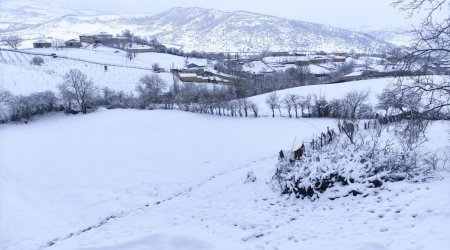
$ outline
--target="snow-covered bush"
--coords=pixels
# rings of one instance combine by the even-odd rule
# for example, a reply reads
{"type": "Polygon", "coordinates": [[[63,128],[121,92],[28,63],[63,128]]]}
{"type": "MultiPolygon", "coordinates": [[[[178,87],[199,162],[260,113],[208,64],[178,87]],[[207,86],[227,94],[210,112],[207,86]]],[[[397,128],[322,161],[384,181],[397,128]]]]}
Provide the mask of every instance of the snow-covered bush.
{"type": "Polygon", "coordinates": [[[54,93],[50,91],[43,92],[39,92],[33,93],[27,96],[10,96],[8,103],[9,115],[9,119],[13,121],[19,121],[23,119],[28,119],[33,116],[55,111],[58,111],[57,99],[54,93]]]}
{"type": "Polygon", "coordinates": [[[42,57],[38,56],[34,56],[31,61],[30,63],[33,65],[42,66],[40,65],[44,64],[44,59],[42,57]]]}
{"type": "Polygon", "coordinates": [[[278,162],[276,172],[272,179],[271,185],[283,194],[292,195],[298,198],[308,197],[314,200],[323,196],[333,199],[350,195],[368,195],[373,192],[373,188],[383,188],[385,182],[393,182],[405,180],[420,180],[424,175],[419,162],[420,155],[417,150],[407,151],[389,140],[382,139],[381,130],[374,131],[358,131],[358,140],[353,144],[349,143],[348,138],[341,134],[337,135],[332,143],[323,147],[319,150],[306,149],[305,154],[300,161],[295,161],[291,152],[284,152],[285,157],[278,162]]]}
{"type": "Polygon", "coordinates": [[[12,95],[9,91],[1,90],[0,88],[0,123],[2,123],[7,122],[10,118],[10,109],[9,104],[11,100],[12,96],[12,95]]]}

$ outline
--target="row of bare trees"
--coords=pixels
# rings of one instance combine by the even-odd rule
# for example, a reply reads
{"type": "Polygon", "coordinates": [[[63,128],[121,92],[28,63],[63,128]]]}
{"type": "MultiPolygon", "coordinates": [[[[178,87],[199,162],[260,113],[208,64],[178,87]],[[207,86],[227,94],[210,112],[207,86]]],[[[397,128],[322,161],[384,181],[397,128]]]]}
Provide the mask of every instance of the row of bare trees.
{"type": "Polygon", "coordinates": [[[343,97],[344,98],[327,100],[326,96],[316,94],[303,96],[295,94],[288,94],[281,98],[278,96],[277,92],[272,92],[266,99],[266,103],[271,112],[272,117],[275,117],[277,110],[280,116],[282,116],[282,110],[286,111],[289,118],[310,117],[327,117],[351,119],[369,118],[375,116],[372,106],[368,103],[369,91],[351,91],[343,97]]]}

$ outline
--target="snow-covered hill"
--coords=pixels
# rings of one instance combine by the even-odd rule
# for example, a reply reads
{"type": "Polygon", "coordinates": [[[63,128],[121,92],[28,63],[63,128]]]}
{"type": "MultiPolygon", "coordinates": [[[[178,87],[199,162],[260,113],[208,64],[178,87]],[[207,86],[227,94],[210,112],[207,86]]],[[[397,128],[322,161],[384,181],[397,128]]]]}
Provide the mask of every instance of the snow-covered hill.
{"type": "Polygon", "coordinates": [[[18,34],[28,39],[34,39],[44,37],[54,37],[66,39],[73,38],[80,34],[98,33],[104,31],[115,35],[125,29],[129,29],[137,34],[158,38],[162,43],[181,45],[186,52],[191,50],[220,52],[261,51],[267,50],[278,51],[306,50],[325,51],[331,52],[338,51],[377,52],[384,51],[390,44],[365,34],[334,27],[241,11],[233,12],[224,12],[216,10],[199,8],[174,8],[158,14],[125,15],[90,15],[68,10],[67,13],[61,13],[57,7],[54,11],[43,12],[33,11],[34,7],[25,6],[13,8],[0,5],[0,12],[4,20],[0,25],[0,33],[18,34]],[[11,24],[12,20],[18,18],[22,20],[31,14],[37,17],[25,25],[11,24]],[[21,17],[22,11],[25,17],[21,17]]]}

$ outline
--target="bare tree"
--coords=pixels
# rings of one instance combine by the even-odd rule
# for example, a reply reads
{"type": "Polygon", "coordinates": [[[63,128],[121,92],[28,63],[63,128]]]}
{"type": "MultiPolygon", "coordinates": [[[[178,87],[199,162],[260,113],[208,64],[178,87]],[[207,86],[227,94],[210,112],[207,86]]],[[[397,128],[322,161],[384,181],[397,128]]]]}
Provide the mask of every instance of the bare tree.
{"type": "Polygon", "coordinates": [[[378,95],[378,101],[377,108],[385,111],[385,115],[387,115],[389,114],[389,110],[395,106],[394,101],[394,99],[395,95],[388,89],[384,89],[382,93],[378,95]]]}
{"type": "Polygon", "coordinates": [[[59,50],[60,49],[61,49],[61,51],[64,46],[64,40],[56,38],[54,40],[53,38],[53,43],[55,50],[59,50]]]}
{"type": "Polygon", "coordinates": [[[166,89],[167,85],[161,77],[155,74],[150,75],[145,75],[140,79],[138,85],[137,83],[136,89],[139,94],[141,103],[141,108],[147,108],[151,104],[155,104],[160,102],[164,90],[166,89]]]}
{"type": "Polygon", "coordinates": [[[127,51],[126,55],[126,59],[127,57],[130,61],[135,58],[135,54],[129,51],[127,51]]]}
{"type": "Polygon", "coordinates": [[[258,116],[258,111],[259,111],[258,107],[255,103],[251,102],[250,105],[250,107],[252,111],[255,118],[259,117],[258,116]]]}
{"type": "Polygon", "coordinates": [[[239,100],[240,109],[241,107],[244,112],[246,118],[247,116],[248,118],[248,110],[249,112],[251,102],[247,99],[249,98],[242,98],[240,99],[239,100]]]}
{"type": "Polygon", "coordinates": [[[272,92],[268,97],[266,100],[266,103],[268,106],[272,111],[272,117],[275,117],[275,109],[277,109],[280,105],[280,103],[279,98],[276,92],[272,92]]]}
{"type": "Polygon", "coordinates": [[[282,101],[282,103],[287,110],[288,112],[289,118],[292,118],[292,112],[293,104],[290,98],[290,95],[287,95],[282,101]]]}
{"type": "Polygon", "coordinates": [[[18,49],[18,45],[19,47],[23,41],[24,40],[20,37],[15,35],[13,36],[2,37],[1,42],[11,47],[12,49],[16,50],[18,49]]]}
{"type": "Polygon", "coordinates": [[[410,17],[420,14],[425,14],[425,16],[421,21],[420,25],[410,32],[416,37],[414,43],[406,51],[403,61],[404,70],[415,73],[409,79],[401,78],[394,88],[390,89],[395,93],[401,93],[405,94],[412,93],[418,93],[424,97],[426,101],[422,103],[422,109],[417,111],[419,116],[438,116],[443,111],[448,113],[450,105],[450,81],[449,72],[442,72],[448,75],[437,78],[426,76],[432,73],[440,73],[438,72],[433,72],[429,65],[440,65],[450,58],[450,17],[448,16],[442,20],[437,20],[436,15],[441,11],[450,12],[450,0],[396,0],[392,5],[407,13],[410,17]]]}
{"type": "Polygon", "coordinates": [[[63,77],[64,82],[58,86],[61,95],[63,100],[66,107],[66,111],[80,111],[85,115],[90,107],[91,109],[95,104],[96,98],[98,95],[98,90],[94,85],[92,81],[87,79],[87,75],[83,73],[77,69],[72,69],[67,73],[63,77]]]}
{"type": "Polygon", "coordinates": [[[158,63],[154,63],[153,65],[152,63],[152,67],[153,71],[158,72],[160,71],[160,67],[158,63]]]}
{"type": "MultiPolygon", "coordinates": [[[[303,105],[308,111],[308,115],[311,116],[312,99],[312,96],[311,95],[307,95],[304,99],[303,105]]],[[[302,116],[303,114],[303,106],[302,108],[302,116]]]]}
{"type": "Polygon", "coordinates": [[[295,118],[298,118],[298,110],[301,105],[300,98],[300,96],[293,94],[291,94],[287,96],[288,99],[291,104],[291,105],[294,110],[295,114],[295,118]]]}
{"type": "Polygon", "coordinates": [[[343,104],[345,115],[344,117],[354,120],[358,119],[359,112],[362,106],[367,102],[369,94],[369,91],[352,91],[348,93],[347,93],[344,98],[343,100],[343,104]]]}

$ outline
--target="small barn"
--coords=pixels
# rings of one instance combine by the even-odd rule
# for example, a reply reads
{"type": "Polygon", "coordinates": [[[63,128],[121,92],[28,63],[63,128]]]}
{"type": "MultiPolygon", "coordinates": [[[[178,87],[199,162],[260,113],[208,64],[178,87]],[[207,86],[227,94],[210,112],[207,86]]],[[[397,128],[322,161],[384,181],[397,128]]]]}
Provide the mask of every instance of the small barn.
{"type": "Polygon", "coordinates": [[[97,38],[96,40],[95,36],[89,35],[83,35],[79,36],[80,43],[81,42],[92,44],[97,42],[97,38]]]}
{"type": "Polygon", "coordinates": [[[205,68],[205,66],[201,66],[194,63],[191,63],[187,65],[186,68],[190,70],[194,70],[203,69],[205,68]]]}
{"type": "Polygon", "coordinates": [[[33,43],[33,48],[50,48],[52,46],[51,42],[44,40],[38,40],[33,43]]]}
{"type": "Polygon", "coordinates": [[[80,48],[82,45],[83,44],[79,41],[75,39],[72,39],[65,42],[65,47],[70,48],[80,48]]]}
{"type": "Polygon", "coordinates": [[[153,52],[154,50],[154,48],[150,46],[146,45],[131,44],[125,49],[127,52],[134,53],[140,53],[153,52]]]}

